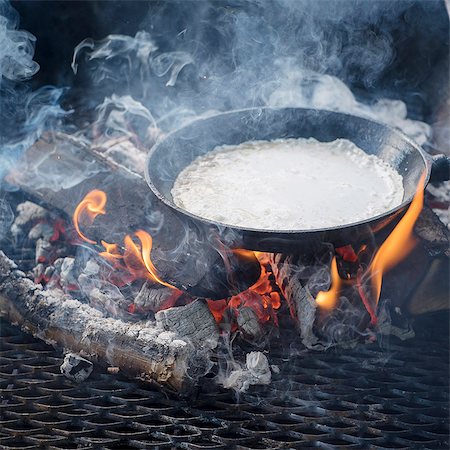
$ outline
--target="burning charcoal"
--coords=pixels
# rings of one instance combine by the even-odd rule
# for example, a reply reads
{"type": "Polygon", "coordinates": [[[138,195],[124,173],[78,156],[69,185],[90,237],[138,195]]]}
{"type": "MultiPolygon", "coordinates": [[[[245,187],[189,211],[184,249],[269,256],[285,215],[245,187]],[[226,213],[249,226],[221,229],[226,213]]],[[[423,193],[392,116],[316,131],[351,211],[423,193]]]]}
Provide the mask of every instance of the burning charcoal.
{"type": "Polygon", "coordinates": [[[110,283],[103,282],[101,287],[95,287],[89,291],[88,295],[91,305],[100,310],[106,312],[113,317],[119,317],[126,309],[128,303],[123,295],[118,288],[110,283]]]}
{"type": "Polygon", "coordinates": [[[239,309],[237,319],[237,323],[239,328],[243,333],[246,336],[252,339],[256,339],[262,336],[263,332],[262,327],[254,310],[248,307],[243,307],[239,309]]]}
{"type": "Polygon", "coordinates": [[[17,237],[21,233],[23,228],[27,226],[29,223],[45,219],[49,213],[44,208],[36,204],[29,201],[25,201],[27,202],[22,203],[17,206],[17,210],[18,214],[15,219],[11,227],[11,233],[17,237]]]}
{"type": "Polygon", "coordinates": [[[45,269],[45,267],[43,263],[38,263],[33,269],[33,275],[36,283],[37,283],[41,282],[44,277],[46,267],[45,269]]]}
{"type": "Polygon", "coordinates": [[[162,309],[167,308],[173,306],[172,301],[170,300],[174,299],[173,290],[160,285],[155,285],[154,283],[146,282],[142,285],[141,289],[137,295],[134,302],[136,306],[145,310],[150,310],[156,312],[162,309]]]}
{"type": "Polygon", "coordinates": [[[60,280],[60,284],[65,291],[72,289],[78,285],[76,276],[75,271],[75,259],[72,257],[66,257],[64,258],[60,258],[56,260],[54,264],[55,270],[59,271],[60,280]]]}
{"type": "Polygon", "coordinates": [[[36,240],[40,238],[42,238],[48,242],[53,235],[54,231],[53,227],[49,224],[45,222],[40,222],[31,228],[31,229],[28,234],[28,238],[31,240],[36,240]]]}
{"type": "Polygon", "coordinates": [[[262,352],[251,352],[246,355],[246,364],[244,368],[234,370],[224,379],[222,383],[225,388],[230,388],[242,392],[247,391],[251,385],[265,385],[270,384],[271,378],[271,372],[267,357],[262,352]]]}
{"type": "Polygon", "coordinates": [[[303,287],[298,277],[299,270],[294,257],[290,256],[284,258],[281,254],[273,254],[270,259],[270,263],[276,282],[289,304],[291,313],[295,320],[300,331],[302,342],[308,348],[319,349],[321,345],[318,338],[313,331],[314,322],[316,317],[316,303],[307,289],[303,287]]]}
{"type": "Polygon", "coordinates": [[[157,324],[164,329],[176,332],[181,338],[189,340],[195,346],[205,346],[212,349],[216,347],[218,343],[219,335],[215,320],[205,302],[201,300],[196,300],[184,306],[175,307],[159,311],[156,315],[157,324]]]}
{"type": "Polygon", "coordinates": [[[45,280],[50,280],[53,275],[53,274],[55,270],[54,266],[49,266],[45,268],[44,275],[45,280]]]}
{"type": "Polygon", "coordinates": [[[68,353],[65,357],[63,363],[60,368],[61,373],[67,378],[78,383],[82,382],[89,377],[93,370],[93,364],[88,360],[74,353],[68,353]]]}
{"type": "Polygon", "coordinates": [[[52,259],[51,258],[53,252],[52,245],[48,240],[43,238],[39,238],[36,242],[36,253],[35,257],[36,263],[41,263],[48,262],[52,259]]]}

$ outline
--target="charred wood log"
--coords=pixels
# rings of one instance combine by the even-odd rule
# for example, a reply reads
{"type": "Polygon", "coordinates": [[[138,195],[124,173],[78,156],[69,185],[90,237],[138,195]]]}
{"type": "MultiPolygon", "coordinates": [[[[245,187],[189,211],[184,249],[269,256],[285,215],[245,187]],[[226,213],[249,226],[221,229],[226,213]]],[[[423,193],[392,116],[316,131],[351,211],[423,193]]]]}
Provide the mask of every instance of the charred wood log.
{"type": "MultiPolygon", "coordinates": [[[[188,388],[193,379],[188,367],[195,367],[198,351],[178,334],[158,327],[151,322],[128,323],[103,316],[101,312],[66,295],[59,289],[44,290],[17,269],[15,263],[0,251],[0,313],[11,322],[17,324],[30,333],[50,343],[55,343],[64,348],[110,366],[118,367],[125,374],[145,380],[153,380],[159,383],[165,383],[180,391],[188,388]]],[[[200,364],[204,365],[204,357],[200,364]]]]}
{"type": "Polygon", "coordinates": [[[145,311],[150,311],[157,312],[161,309],[172,307],[176,299],[174,292],[172,289],[146,281],[142,286],[139,292],[134,300],[134,304],[139,308],[145,311]]]}
{"type": "MultiPolygon", "coordinates": [[[[218,230],[202,231],[189,221],[182,219],[154,196],[142,176],[118,164],[111,157],[105,158],[105,152],[94,151],[84,142],[75,140],[69,136],[59,134],[45,136],[26,152],[17,166],[7,177],[8,182],[17,186],[41,204],[63,212],[70,218],[78,204],[92,189],[101,189],[108,195],[107,214],[98,217],[89,231],[92,240],[122,243],[125,235],[141,229],[148,231],[153,238],[152,260],[163,280],[195,296],[221,299],[245,290],[259,278],[260,268],[258,261],[229,252],[228,261],[224,261],[222,253],[218,250],[220,246],[218,230]],[[237,268],[245,265],[245,270],[236,270],[234,278],[230,281],[229,266],[237,268]]],[[[132,153],[133,145],[129,148],[132,153]]]]}
{"type": "MultiPolygon", "coordinates": [[[[429,207],[425,206],[416,224],[415,233],[419,241],[412,254],[384,277],[383,284],[383,291],[388,297],[393,308],[401,309],[403,313],[415,315],[449,308],[448,291],[449,245],[447,229],[429,207]]],[[[293,316],[300,331],[303,343],[310,348],[316,348],[321,339],[316,327],[318,316],[316,304],[301,275],[301,267],[304,263],[301,255],[291,255],[273,254],[270,259],[271,267],[277,283],[288,303],[293,316]]],[[[359,327],[364,321],[354,325],[359,327]]]]}
{"type": "Polygon", "coordinates": [[[219,340],[219,332],[215,320],[206,303],[202,300],[196,300],[186,305],[162,310],[157,313],[155,317],[157,322],[163,329],[175,332],[189,340],[194,346],[198,346],[202,345],[212,349],[216,348],[219,340]]]}
{"type": "Polygon", "coordinates": [[[306,287],[302,285],[301,281],[298,276],[299,270],[297,263],[298,256],[284,256],[281,254],[274,254],[270,256],[270,264],[277,284],[288,303],[291,314],[299,330],[302,342],[307,348],[321,348],[321,344],[313,329],[316,316],[317,305],[306,287]]]}

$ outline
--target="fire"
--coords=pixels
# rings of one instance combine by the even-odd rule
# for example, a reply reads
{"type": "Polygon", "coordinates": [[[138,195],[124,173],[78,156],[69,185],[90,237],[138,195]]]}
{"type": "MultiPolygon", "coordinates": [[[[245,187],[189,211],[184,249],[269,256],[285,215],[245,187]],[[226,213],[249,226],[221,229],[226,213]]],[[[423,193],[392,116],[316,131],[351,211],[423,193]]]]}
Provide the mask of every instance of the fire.
{"type": "MultiPolygon", "coordinates": [[[[361,287],[360,292],[365,304],[375,310],[380,297],[383,277],[383,275],[398,264],[409,255],[416,245],[416,239],[413,234],[414,226],[423,208],[424,194],[425,174],[423,174],[418,185],[413,201],[404,216],[378,250],[373,259],[367,271],[361,278],[361,281],[369,277],[371,285],[371,293],[372,301],[371,303],[361,287]]],[[[371,313],[373,323],[376,322],[376,317],[371,313]]]]}
{"type": "MultiPolygon", "coordinates": [[[[380,297],[383,275],[397,265],[411,253],[417,243],[413,233],[414,226],[423,208],[425,175],[423,174],[419,183],[412,203],[403,217],[388,237],[379,248],[366,271],[358,276],[357,288],[363,302],[371,318],[371,323],[376,324],[376,308],[380,297]],[[365,292],[364,287],[367,281],[370,281],[370,296],[365,292]]],[[[336,304],[344,283],[352,283],[352,281],[342,280],[338,272],[336,257],[334,257],[331,264],[331,286],[328,292],[320,291],[315,299],[319,307],[326,309],[332,309],[336,304]]],[[[356,255],[351,247],[347,246],[335,250],[343,259],[352,262],[356,261],[358,256],[366,247],[362,247],[356,255]]]]}
{"type": "Polygon", "coordinates": [[[266,267],[268,263],[269,254],[257,252],[253,252],[257,258],[261,265],[261,273],[259,278],[251,287],[235,296],[231,297],[228,303],[228,307],[234,310],[239,315],[239,307],[249,307],[254,311],[260,322],[266,322],[272,318],[276,324],[277,322],[275,311],[281,307],[281,298],[279,293],[274,291],[272,283],[269,278],[270,274],[266,267]]]}
{"type": "Polygon", "coordinates": [[[100,190],[93,190],[87,194],[81,202],[77,206],[73,215],[73,221],[75,229],[80,237],[85,241],[92,244],[96,244],[96,241],[87,238],[81,231],[79,227],[80,223],[86,226],[91,226],[98,215],[103,215],[106,213],[105,209],[107,198],[106,194],[100,190]]]}
{"type": "Polygon", "coordinates": [[[331,264],[331,288],[327,291],[321,291],[317,294],[316,299],[316,303],[321,307],[329,310],[334,308],[340,293],[343,284],[338,271],[336,257],[333,257],[331,264]]]}
{"type": "MultiPolygon", "coordinates": [[[[149,279],[164,286],[175,289],[174,287],[160,278],[150,256],[153,244],[152,236],[143,230],[137,230],[133,236],[129,235],[125,236],[123,249],[116,243],[109,243],[103,240],[101,241],[104,251],[99,252],[99,255],[108,261],[116,271],[124,273],[117,282],[122,285],[135,279],[149,279]],[[136,243],[133,237],[140,241],[136,243]]],[[[97,244],[97,242],[88,238],[81,232],[79,224],[83,221],[83,225],[92,225],[98,214],[106,214],[105,208],[107,200],[107,196],[103,191],[95,190],[87,194],[84,199],[80,202],[75,210],[73,217],[74,227],[81,239],[92,244],[97,244]]]]}
{"type": "MultiPolygon", "coordinates": [[[[276,325],[278,322],[276,312],[281,306],[281,297],[279,293],[274,290],[274,286],[270,280],[270,273],[267,269],[269,258],[269,254],[240,249],[235,249],[233,252],[242,256],[248,255],[252,255],[256,256],[261,266],[261,271],[260,276],[254,284],[246,290],[232,297],[228,301],[225,299],[216,301],[208,300],[208,304],[211,312],[218,323],[222,321],[227,310],[232,312],[236,317],[241,307],[247,307],[252,309],[261,323],[268,322],[271,318],[276,325]]],[[[236,329],[235,323],[232,328],[236,329]]]]}

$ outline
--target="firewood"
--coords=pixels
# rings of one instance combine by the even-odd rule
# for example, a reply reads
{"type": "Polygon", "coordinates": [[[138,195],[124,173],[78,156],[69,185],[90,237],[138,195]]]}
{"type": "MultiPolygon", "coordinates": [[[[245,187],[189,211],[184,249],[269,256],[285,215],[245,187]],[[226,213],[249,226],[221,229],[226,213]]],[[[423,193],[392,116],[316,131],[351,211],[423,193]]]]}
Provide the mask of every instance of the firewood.
{"type": "Polygon", "coordinates": [[[315,334],[313,328],[316,316],[317,305],[306,288],[302,285],[298,275],[299,269],[296,263],[296,257],[291,255],[286,257],[280,254],[272,254],[270,257],[270,264],[277,284],[288,303],[291,313],[295,320],[301,336],[302,342],[306,347],[316,349],[321,348],[321,344],[319,339],[315,334]]]}
{"type": "MultiPolygon", "coordinates": [[[[56,288],[45,290],[26,277],[6,255],[0,251],[0,314],[32,334],[50,343],[55,343],[66,349],[107,365],[117,367],[127,375],[166,384],[178,390],[187,389],[194,380],[189,367],[196,367],[197,357],[200,364],[205,365],[203,355],[178,333],[160,328],[153,322],[127,323],[121,320],[106,317],[99,311],[72,298],[56,288]]],[[[186,320],[191,320],[187,315],[186,320]]]]}
{"type": "Polygon", "coordinates": [[[187,339],[196,347],[202,345],[208,348],[213,349],[217,347],[219,338],[219,332],[215,320],[206,303],[202,300],[196,300],[184,306],[174,307],[162,310],[157,313],[155,317],[157,322],[163,329],[175,332],[187,339]]]}
{"type": "Polygon", "coordinates": [[[134,300],[134,304],[138,307],[146,311],[148,310],[156,312],[165,307],[173,306],[172,304],[168,304],[173,296],[173,290],[169,288],[153,283],[146,281],[142,286],[139,292],[134,300]]]}
{"type": "Polygon", "coordinates": [[[8,182],[19,187],[31,197],[51,210],[56,209],[71,217],[78,203],[93,189],[102,189],[107,195],[107,214],[98,216],[89,230],[89,237],[98,242],[102,240],[121,244],[125,235],[141,229],[148,230],[153,238],[152,260],[161,278],[165,281],[195,296],[222,299],[246,289],[258,279],[260,266],[256,259],[242,261],[240,255],[231,254],[231,265],[237,266],[245,264],[246,270],[237,271],[231,285],[227,265],[216,248],[219,244],[217,230],[202,231],[189,221],[181,218],[154,195],[141,175],[117,163],[103,151],[95,151],[83,142],[60,133],[55,135],[46,135],[26,152],[13,171],[7,176],[8,182]]]}
{"type": "Polygon", "coordinates": [[[252,340],[255,340],[259,338],[263,335],[263,328],[256,314],[252,308],[244,307],[239,308],[237,319],[237,324],[239,329],[244,335],[252,340]]]}

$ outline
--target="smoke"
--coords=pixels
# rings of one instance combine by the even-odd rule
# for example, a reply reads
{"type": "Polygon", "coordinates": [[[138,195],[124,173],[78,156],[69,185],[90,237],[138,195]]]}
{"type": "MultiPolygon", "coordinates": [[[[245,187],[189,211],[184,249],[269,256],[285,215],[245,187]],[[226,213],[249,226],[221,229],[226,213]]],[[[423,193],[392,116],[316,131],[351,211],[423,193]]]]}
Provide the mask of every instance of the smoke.
{"type": "Polygon", "coordinates": [[[176,2],[176,8],[163,8],[142,22],[142,29],[133,36],[111,35],[99,41],[85,39],[75,49],[72,65],[75,74],[82,72],[88,80],[87,87],[101,104],[104,98],[127,99],[121,106],[121,111],[132,113],[136,103],[147,110],[153,126],[165,132],[175,129],[195,118],[219,111],[266,105],[276,107],[290,106],[329,109],[355,114],[386,123],[401,129],[420,144],[424,144],[430,136],[429,125],[408,119],[406,106],[402,101],[383,99],[376,95],[368,103],[358,100],[345,82],[368,90],[383,74],[394,58],[393,38],[389,31],[398,20],[397,28],[406,27],[400,19],[411,2],[339,2],[325,2],[255,1],[240,1],[219,5],[206,1],[190,3],[188,7],[176,2]]]}
{"type": "MultiPolygon", "coordinates": [[[[220,2],[164,2],[155,13],[144,18],[134,35],[111,34],[100,40],[87,37],[75,47],[72,61],[61,61],[71,66],[83,96],[79,102],[83,108],[96,113],[96,119],[86,129],[76,130],[80,145],[100,145],[115,140],[120,145],[110,146],[104,156],[137,172],[144,164],[145,152],[160,138],[192,120],[222,111],[258,106],[318,108],[346,112],[387,123],[402,130],[422,145],[430,138],[430,126],[409,118],[405,102],[386,98],[376,91],[369,99],[356,94],[350,87],[365,91],[371,90],[395,59],[393,27],[400,33],[406,25],[401,19],[411,2],[370,2],[366,0],[347,2],[251,0],[220,2]],[[119,142],[121,137],[129,139],[133,147],[119,142]]],[[[98,173],[95,163],[78,160],[78,147],[71,141],[54,143],[27,163],[18,167],[17,161],[40,137],[68,129],[65,122],[71,112],[60,107],[65,89],[45,86],[33,92],[27,82],[40,68],[33,59],[35,36],[19,29],[18,15],[4,0],[0,0],[0,64],[1,124],[0,183],[7,173],[15,172],[15,180],[32,191],[44,188],[56,191],[77,186],[81,181],[98,173]]],[[[99,279],[99,266],[90,260],[79,269],[81,250],[74,258],[61,260],[53,278],[63,276],[69,291],[77,280],[82,292],[93,304],[115,316],[119,314],[119,306],[127,306],[134,299],[125,296],[123,288],[99,279]]],[[[232,361],[219,375],[222,383],[243,392],[252,384],[267,384],[271,376],[268,362],[262,354],[248,353],[246,363],[232,361]]],[[[339,309],[323,324],[321,340],[325,348],[366,333],[357,328],[364,312],[344,298],[339,309]]],[[[199,256],[186,265],[179,256],[189,246],[194,247],[196,234],[186,230],[165,254],[170,265],[181,259],[185,270],[208,271],[209,262],[199,256]]],[[[312,298],[330,284],[328,255],[325,261],[299,268],[312,298]]],[[[10,205],[0,197],[0,239],[13,220],[10,205]]],[[[164,230],[164,219],[159,212],[150,210],[148,216],[156,232],[164,230]]],[[[233,355],[230,343],[229,360],[233,355]]]]}
{"type": "Polygon", "coordinates": [[[45,86],[36,91],[32,92],[25,82],[39,70],[39,66],[33,59],[35,37],[26,31],[18,30],[18,16],[15,10],[4,0],[0,0],[0,120],[2,124],[0,135],[0,184],[5,174],[11,170],[22,153],[32,145],[42,134],[44,130],[54,127],[60,127],[59,121],[66,113],[59,105],[60,100],[63,90],[45,86]]]}

